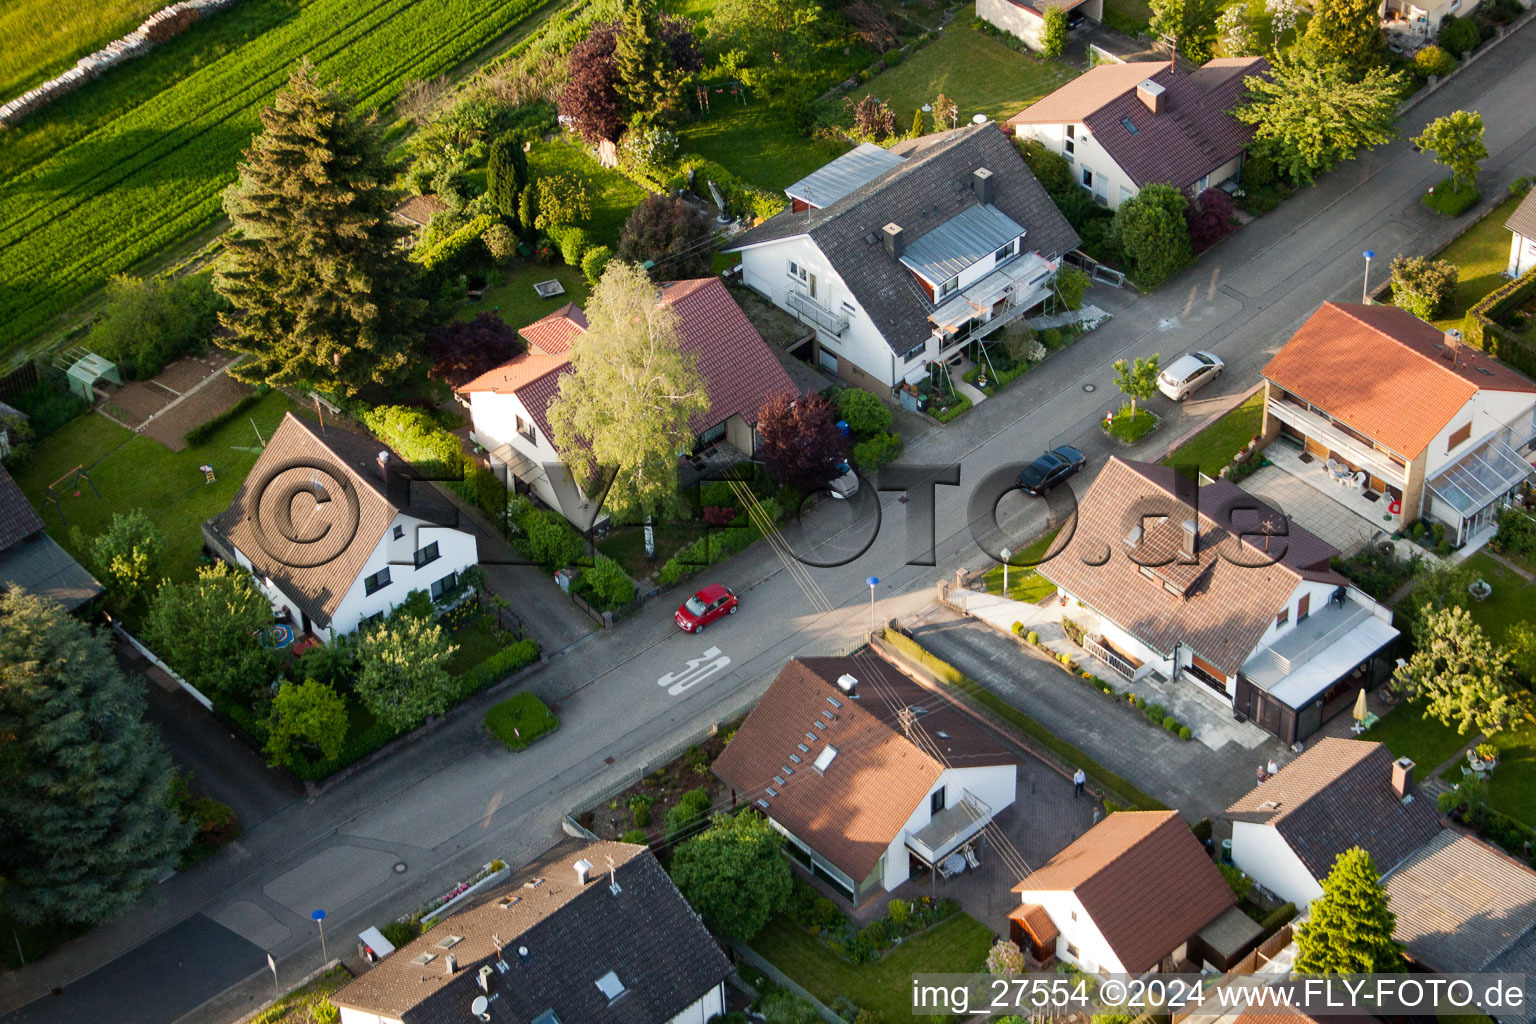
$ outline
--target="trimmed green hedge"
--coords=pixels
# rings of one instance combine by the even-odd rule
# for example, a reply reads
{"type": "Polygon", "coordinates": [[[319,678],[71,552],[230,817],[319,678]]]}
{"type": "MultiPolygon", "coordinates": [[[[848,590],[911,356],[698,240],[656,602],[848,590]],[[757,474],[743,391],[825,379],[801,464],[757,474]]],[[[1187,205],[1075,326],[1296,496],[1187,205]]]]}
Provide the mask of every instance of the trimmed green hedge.
{"type": "Polygon", "coordinates": [[[503,742],[509,750],[519,750],[559,727],[559,720],[537,696],[525,692],[516,695],[491,707],[487,712],[484,720],[487,729],[503,742]]]}
{"type": "Polygon", "coordinates": [[[1511,334],[1499,324],[1498,320],[1536,294],[1536,268],[1494,290],[1471,307],[1464,321],[1463,330],[1466,342],[1492,355],[1513,367],[1528,374],[1536,374],[1536,348],[1511,334]]]}
{"type": "Polygon", "coordinates": [[[477,217],[445,238],[423,251],[412,251],[412,259],[421,264],[426,271],[440,270],[446,272],[462,269],[459,265],[473,256],[472,247],[489,227],[498,222],[498,218],[490,214],[477,217]]]}
{"type": "Polygon", "coordinates": [[[965,697],[1003,719],[1051,751],[1065,762],[1080,766],[1104,788],[1114,793],[1130,806],[1145,810],[1166,810],[1165,805],[1139,790],[1127,780],[1106,769],[1075,746],[1059,738],[1043,725],[976,681],[966,676],[953,666],[933,655],[911,638],[888,628],[884,632],[884,641],[923,666],[943,683],[953,688],[965,697]]]}
{"type": "Polygon", "coordinates": [[[408,462],[432,476],[450,478],[445,486],[495,519],[499,519],[505,510],[507,499],[506,488],[495,474],[464,452],[459,438],[440,424],[430,412],[424,409],[402,406],[383,406],[363,409],[358,416],[371,432],[408,462]]]}
{"type": "Polygon", "coordinates": [[[538,642],[530,638],[514,642],[467,671],[459,678],[460,700],[486,689],[525,667],[538,659],[540,650],[538,642]]]}
{"type": "Polygon", "coordinates": [[[673,192],[687,186],[688,171],[694,171],[696,194],[708,195],[708,182],[713,181],[720,190],[728,205],[738,213],[745,211],[760,219],[767,219],[782,211],[788,204],[781,194],[760,189],[745,182],[721,164],[696,156],[686,156],[679,161],[678,170],[666,180],[666,192],[673,192]]]}
{"type": "Polygon", "coordinates": [[[196,446],[205,443],[223,426],[242,415],[263,399],[266,390],[264,386],[238,400],[233,406],[203,423],[193,427],[184,433],[184,440],[188,446],[196,446]]]}
{"type": "Polygon", "coordinates": [[[928,410],[929,415],[941,423],[947,423],[961,415],[972,407],[973,402],[968,396],[960,395],[957,403],[948,407],[947,409],[941,410],[935,405],[931,404],[928,410]]]}

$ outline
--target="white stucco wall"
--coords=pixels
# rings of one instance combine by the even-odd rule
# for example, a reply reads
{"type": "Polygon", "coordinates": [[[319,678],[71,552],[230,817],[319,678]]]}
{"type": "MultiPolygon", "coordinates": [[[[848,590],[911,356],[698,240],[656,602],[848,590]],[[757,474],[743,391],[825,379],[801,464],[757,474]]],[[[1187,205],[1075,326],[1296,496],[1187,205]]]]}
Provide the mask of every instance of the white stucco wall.
{"type": "Polygon", "coordinates": [[[1074,964],[1088,973],[1125,973],[1124,966],[1092,920],[1076,895],[1070,891],[1026,891],[1021,894],[1021,902],[1025,904],[1034,903],[1043,907],[1060,933],[1056,941],[1056,956],[1063,961],[1074,964]]]}
{"type": "Polygon", "coordinates": [[[435,525],[424,520],[398,513],[389,529],[364,565],[332,617],[332,634],[344,634],[353,631],[363,619],[381,612],[386,613],[405,600],[414,589],[430,592],[431,584],[447,576],[478,564],[477,541],[471,533],[435,525]],[[435,542],[439,545],[439,558],[418,568],[412,564],[414,551],[435,542]],[[366,594],[365,578],[386,567],[390,570],[391,582],[370,595],[366,594]],[[403,536],[397,540],[392,536],[396,526],[403,528],[403,536]]]}
{"type": "Polygon", "coordinates": [[[1426,478],[1432,477],[1446,466],[1462,457],[1492,436],[1501,432],[1514,421],[1529,421],[1531,408],[1536,405],[1536,395],[1518,392],[1479,390],[1434,438],[1426,451],[1426,478]],[[1448,448],[1450,435],[1469,423],[1471,427],[1470,437],[1453,448],[1448,448]]]}
{"type": "Polygon", "coordinates": [[[1259,885],[1301,910],[1323,892],[1321,886],[1274,826],[1249,822],[1233,821],[1232,856],[1234,865],[1247,874],[1259,885]]]}
{"type": "Polygon", "coordinates": [[[671,1018],[668,1024],[706,1024],[714,1015],[725,1013],[724,982],[711,989],[682,1012],[671,1018]]]}
{"type": "Polygon", "coordinates": [[[1536,267],[1536,238],[1529,238],[1517,232],[1512,232],[1510,259],[1508,264],[1507,273],[1512,277],[1519,277],[1536,267]]]}
{"type": "Polygon", "coordinates": [[[947,788],[945,808],[956,807],[967,790],[989,806],[994,816],[1016,800],[1017,765],[999,765],[946,769],[914,810],[887,848],[884,864],[883,885],[886,890],[892,890],[910,877],[906,836],[927,826],[932,819],[930,810],[932,794],[941,788],[947,788]]]}
{"type": "Polygon", "coordinates": [[[1089,191],[1104,201],[1111,210],[1117,208],[1122,201],[1135,195],[1140,189],[1101,146],[1084,124],[1074,124],[1074,153],[1066,152],[1066,123],[1053,124],[1023,124],[1016,126],[1016,135],[1021,138],[1034,138],[1042,142],[1048,149],[1065,157],[1071,166],[1074,180],[1081,186],[1084,168],[1093,172],[1093,186],[1089,191]]]}

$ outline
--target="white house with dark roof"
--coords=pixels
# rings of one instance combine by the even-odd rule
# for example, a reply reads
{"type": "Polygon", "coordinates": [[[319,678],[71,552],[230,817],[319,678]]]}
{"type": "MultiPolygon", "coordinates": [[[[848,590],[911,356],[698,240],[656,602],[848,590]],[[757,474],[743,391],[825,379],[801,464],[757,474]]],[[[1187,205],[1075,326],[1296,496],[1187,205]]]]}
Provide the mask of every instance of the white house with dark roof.
{"type": "Polygon", "coordinates": [[[924,378],[931,362],[951,360],[966,345],[1047,301],[1059,259],[1078,245],[1078,238],[999,127],[988,122],[903,142],[877,156],[860,146],[787,189],[793,207],[733,239],[724,251],[741,253],[743,280],[815,332],[815,361],[852,383],[869,387],[895,387],[924,378]]]}
{"type": "Polygon", "coordinates": [[[1018,757],[996,735],[940,695],[930,693],[875,656],[803,659],[791,660],[775,679],[712,767],[731,789],[733,799],[758,809],[786,839],[786,853],[804,869],[856,905],[907,880],[915,866],[932,866],[955,854],[1015,799],[1018,757]]]}
{"type": "Polygon", "coordinates": [[[227,510],[204,524],[205,537],[221,555],[250,572],[280,618],[325,641],[382,618],[417,589],[440,601],[454,595],[461,571],[478,564],[476,535],[458,528],[455,507],[415,474],[407,463],[376,439],[333,427],[325,428],[288,413],[275,431],[227,510]]]}
{"type": "MultiPolygon", "coordinates": [[[[491,465],[504,467],[508,485],[531,493],[585,530],[597,515],[554,443],[547,409],[558,396],[561,378],[572,369],[570,354],[589,327],[583,309],[569,303],[519,331],[530,348],[458,389],[458,400],[470,410],[472,440],[486,450],[491,465]]],[[[756,417],[766,400],[780,394],[799,394],[798,388],[719,278],[705,278],[663,284],[659,299],[676,312],[682,352],[693,357],[710,405],[690,419],[697,449],[724,441],[749,458],[757,448],[756,417]]]]}
{"type": "Polygon", "coordinates": [[[647,847],[606,841],[585,843],[568,839],[515,876],[395,952],[330,996],[345,1024],[606,1024],[704,1024],[725,1012],[724,983],[733,966],[647,847]]]}
{"type": "Polygon", "coordinates": [[[1357,846],[1369,852],[1380,875],[1393,871],[1442,829],[1433,797],[1420,798],[1413,782],[1414,762],[1394,759],[1386,747],[1378,743],[1329,737],[1321,740],[1226,810],[1225,816],[1232,824],[1232,863],[1270,892],[1302,909],[1323,892],[1321,883],[1331,870],[1338,855],[1357,846]]]}
{"type": "Polygon", "coordinates": [[[1506,221],[1506,226],[1512,233],[1510,258],[1506,273],[1511,277],[1519,277],[1536,268],[1536,189],[1532,189],[1506,221]]]}
{"type": "MultiPolygon", "coordinates": [[[[1262,57],[1218,58],[1190,73],[1163,63],[1099,64],[1008,119],[1007,124],[1021,138],[1033,138],[1071,163],[1075,179],[1100,202],[1113,209],[1151,183],[1167,183],[1195,195],[1209,187],[1236,188],[1245,147],[1255,131],[1229,113],[1245,94],[1244,77],[1266,74],[1269,65],[1262,57]]],[[[1009,0],[991,0],[1006,5],[1009,0]]]]}
{"type": "Polygon", "coordinates": [[[1336,550],[1233,484],[1221,479],[1198,488],[1171,468],[1112,457],[1078,505],[1075,529],[1063,549],[1039,566],[1039,572],[1059,587],[1065,605],[1081,602],[1084,608],[1066,613],[1084,627],[1087,651],[1128,680],[1151,674],[1187,682],[1219,697],[1237,712],[1288,743],[1307,739],[1328,719],[1351,705],[1360,689],[1374,687],[1391,675],[1389,648],[1398,635],[1390,612],[1329,567],[1336,550]]]}

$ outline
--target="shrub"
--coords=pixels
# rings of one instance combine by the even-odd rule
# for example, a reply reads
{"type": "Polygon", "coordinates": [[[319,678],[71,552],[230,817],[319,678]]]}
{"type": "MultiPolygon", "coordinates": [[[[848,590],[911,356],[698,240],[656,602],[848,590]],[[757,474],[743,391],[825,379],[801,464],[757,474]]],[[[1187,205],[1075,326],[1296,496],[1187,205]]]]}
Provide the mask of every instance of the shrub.
{"type": "Polygon", "coordinates": [[[486,248],[480,241],[484,233],[499,220],[491,215],[484,215],[475,218],[435,244],[424,248],[420,246],[412,251],[411,259],[421,264],[425,270],[448,274],[460,272],[486,248]]]}
{"type": "Polygon", "coordinates": [[[1171,716],[1167,716],[1162,719],[1161,724],[1166,731],[1172,732],[1176,732],[1178,728],[1178,722],[1171,716]]]}
{"type": "Polygon", "coordinates": [[[1025,634],[1024,623],[1016,621],[1012,624],[1011,629],[1012,633],[1016,636],[1022,637],[1025,634]]]}
{"type": "Polygon", "coordinates": [[[492,259],[498,263],[506,263],[516,255],[517,237],[505,223],[498,223],[490,226],[482,235],[482,240],[492,259]]]}
{"type": "Polygon", "coordinates": [[[636,845],[648,845],[649,841],[648,833],[642,828],[636,828],[626,831],[620,838],[620,842],[636,845]]]}
{"type": "Polygon", "coordinates": [[[398,948],[406,945],[421,934],[419,926],[415,924],[403,921],[392,921],[380,927],[380,932],[390,943],[398,948]]]}
{"type": "Polygon", "coordinates": [[[1481,43],[1481,35],[1475,22],[1449,14],[1443,18],[1437,39],[1440,46],[1450,54],[1457,58],[1474,49],[1481,43]]]}
{"type": "Polygon", "coordinates": [[[904,446],[902,439],[898,434],[885,433],[876,435],[854,445],[852,456],[854,463],[865,472],[871,472],[900,456],[904,446]]]}
{"type": "Polygon", "coordinates": [[[1265,936],[1272,934],[1289,921],[1296,916],[1297,910],[1293,903],[1287,902],[1265,916],[1260,925],[1265,936]]]}
{"type": "Polygon", "coordinates": [[[677,805],[669,809],[666,816],[666,841],[670,844],[685,838],[705,823],[712,805],[706,789],[702,787],[684,793],[677,805]]]}
{"type": "MultiPolygon", "coordinates": [[[[1084,296],[1092,281],[1087,273],[1074,267],[1063,267],[1056,276],[1055,285],[1057,292],[1069,309],[1077,310],[1082,307],[1084,296]]],[[[1048,10],[1059,10],[1056,8],[1048,8],[1048,10]]]]}
{"type": "Polygon", "coordinates": [[[910,911],[910,906],[906,901],[899,899],[891,899],[887,905],[887,915],[893,923],[899,926],[906,922],[910,911]]]}
{"type": "Polygon", "coordinates": [[[1391,262],[1392,298],[1395,305],[1421,319],[1432,320],[1441,314],[1456,288],[1459,276],[1458,268],[1448,261],[1428,259],[1418,256],[1397,255],[1391,262]]]}
{"type": "Polygon", "coordinates": [[[1457,58],[1439,45],[1431,44],[1420,49],[1414,56],[1414,71],[1423,77],[1443,76],[1448,74],[1457,67],[1457,58]]]}
{"type": "Polygon", "coordinates": [[[584,571],[582,577],[604,608],[609,609],[628,604],[635,597],[635,586],[618,562],[602,553],[598,553],[591,568],[584,571]]]}
{"type": "Polygon", "coordinates": [[[1510,183],[1509,190],[1511,196],[1524,196],[1530,192],[1532,185],[1532,178],[1523,176],[1516,179],[1510,183]]]}
{"type": "Polygon", "coordinates": [[[515,641],[472,668],[461,676],[459,687],[464,696],[483,690],[520,670],[538,659],[540,650],[538,642],[531,638],[515,641]]]}
{"type": "Polygon", "coordinates": [[[857,388],[847,388],[838,393],[837,406],[840,419],[847,423],[851,432],[857,437],[866,437],[888,431],[893,422],[894,417],[890,408],[876,396],[857,388]]]}
{"type": "Polygon", "coordinates": [[[217,327],[218,312],[229,305],[214,289],[210,272],[201,272],[178,278],[166,276],[147,280],[123,276],[113,278],[106,290],[105,307],[84,342],[89,349],[117,363],[124,379],[141,380],[153,377],[165,364],[181,356],[205,348],[211,332],[217,327]]]}
{"type": "Polygon", "coordinates": [[[643,828],[649,825],[652,818],[651,805],[647,803],[636,804],[632,803],[631,806],[633,821],[634,825],[638,828],[643,828]]]}
{"type": "Polygon", "coordinates": [[[1192,739],[1192,732],[1190,728],[1186,726],[1181,726],[1178,730],[1178,735],[1180,739],[1186,741],[1192,739]]]}
{"type": "Polygon", "coordinates": [[[580,268],[585,254],[592,246],[591,237],[585,229],[578,226],[562,225],[550,229],[551,238],[559,248],[563,261],[569,266],[580,268]]]}
{"type": "Polygon", "coordinates": [[[1252,879],[1235,867],[1225,864],[1218,864],[1219,870],[1236,898],[1240,902],[1248,898],[1252,886],[1252,879]]]}
{"type": "Polygon", "coordinates": [[[1030,630],[1025,636],[1026,641],[1032,645],[1038,645],[1039,641],[1039,636],[1036,631],[1030,630]]]}
{"type": "Polygon", "coordinates": [[[1147,712],[1148,716],[1160,722],[1165,716],[1165,710],[1163,706],[1157,703],[1153,703],[1147,706],[1147,712]]]}
{"type": "Polygon", "coordinates": [[[522,529],[524,553],[549,574],[575,563],[585,551],[585,542],[563,517],[553,511],[531,508],[519,516],[517,525],[522,529]]]}
{"type": "Polygon", "coordinates": [[[1053,327],[1041,331],[1039,335],[1040,342],[1049,350],[1054,351],[1064,347],[1065,342],[1070,340],[1070,336],[1065,336],[1061,330],[1053,327]]]}
{"type": "Polygon", "coordinates": [[[1209,247],[1229,233],[1235,226],[1234,206],[1231,197],[1222,189],[1213,187],[1203,191],[1185,211],[1186,222],[1191,242],[1198,251],[1209,247]]]}
{"type": "Polygon", "coordinates": [[[599,245],[588,249],[581,259],[580,265],[584,276],[590,284],[596,286],[612,257],[612,251],[607,245],[599,245]]]}

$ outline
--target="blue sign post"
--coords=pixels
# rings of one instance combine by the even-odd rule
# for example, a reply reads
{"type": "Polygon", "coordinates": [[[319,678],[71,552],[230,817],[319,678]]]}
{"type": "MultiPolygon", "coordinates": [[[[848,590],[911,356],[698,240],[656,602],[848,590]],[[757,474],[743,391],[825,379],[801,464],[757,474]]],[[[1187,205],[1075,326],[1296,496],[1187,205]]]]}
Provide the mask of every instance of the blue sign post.
{"type": "Polygon", "coordinates": [[[873,633],[875,628],[875,589],[881,580],[875,576],[871,576],[866,579],[866,582],[870,588],[871,606],[870,632],[873,633]]]}
{"type": "Polygon", "coordinates": [[[315,909],[312,913],[312,919],[318,923],[322,948],[322,966],[329,961],[328,955],[326,947],[323,922],[326,916],[326,912],[322,909],[315,909]]]}

